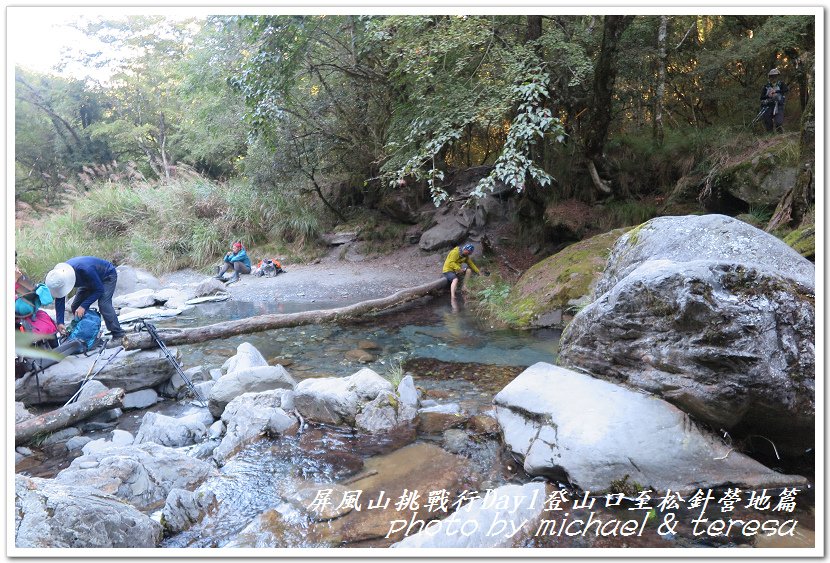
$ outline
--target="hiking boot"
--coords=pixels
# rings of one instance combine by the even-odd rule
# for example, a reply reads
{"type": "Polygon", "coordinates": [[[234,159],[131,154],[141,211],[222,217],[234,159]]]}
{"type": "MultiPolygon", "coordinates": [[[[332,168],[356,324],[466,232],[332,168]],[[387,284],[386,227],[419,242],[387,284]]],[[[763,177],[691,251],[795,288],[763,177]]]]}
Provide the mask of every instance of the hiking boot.
{"type": "Polygon", "coordinates": [[[229,285],[238,282],[240,278],[239,274],[236,271],[224,284],[229,285]]]}

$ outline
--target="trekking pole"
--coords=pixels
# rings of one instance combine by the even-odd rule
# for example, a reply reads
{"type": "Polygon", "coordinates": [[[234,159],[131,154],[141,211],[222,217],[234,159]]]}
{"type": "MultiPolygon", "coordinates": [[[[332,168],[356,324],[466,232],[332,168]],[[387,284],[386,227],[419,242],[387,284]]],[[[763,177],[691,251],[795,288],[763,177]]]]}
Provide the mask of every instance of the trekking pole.
{"type": "Polygon", "coordinates": [[[155,326],[151,323],[146,322],[146,320],[142,319],[138,321],[139,326],[138,330],[141,330],[141,327],[145,328],[164,354],[169,362],[173,365],[179,375],[184,381],[196,399],[203,407],[207,405],[206,401],[202,398],[199,392],[181,368],[179,364],[172,355],[158,334],[155,326]]]}
{"type": "Polygon", "coordinates": [[[103,354],[106,349],[106,342],[101,348],[91,365],[88,371],[82,380],[79,388],[76,392],[64,405],[64,407],[73,401],[79,394],[81,389],[86,382],[90,377],[96,364],[103,354]]]}
{"type": "Polygon", "coordinates": [[[123,350],[123,346],[119,346],[116,350],[96,372],[90,376],[85,378],[81,383],[80,387],[76,392],[64,405],[64,407],[75,401],[79,397],[81,392],[83,388],[88,382],[92,380],[103,371],[112,360],[123,350]]]}

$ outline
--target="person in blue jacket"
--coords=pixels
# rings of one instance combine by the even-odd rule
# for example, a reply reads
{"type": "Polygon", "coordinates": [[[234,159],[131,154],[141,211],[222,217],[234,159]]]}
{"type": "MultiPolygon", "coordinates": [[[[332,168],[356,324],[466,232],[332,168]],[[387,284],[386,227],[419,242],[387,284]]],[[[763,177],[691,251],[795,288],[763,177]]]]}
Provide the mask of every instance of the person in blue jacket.
{"type": "Polygon", "coordinates": [[[117,281],[117,271],[113,264],[100,258],[89,256],[79,256],[58,264],[46,275],[45,282],[55,300],[57,328],[62,333],[67,332],[64,323],[65,299],[74,288],[78,288],[69,309],[76,318],[82,318],[90,306],[97,301],[99,310],[114,342],[123,337],[125,332],[120,325],[112,301],[117,281]]]}
{"type": "Polygon", "coordinates": [[[239,281],[239,274],[249,274],[251,271],[251,263],[244,247],[240,241],[237,241],[232,244],[231,250],[224,256],[223,264],[219,267],[216,278],[229,284],[239,281]],[[233,269],[233,275],[227,280],[224,279],[224,273],[233,269]]]}

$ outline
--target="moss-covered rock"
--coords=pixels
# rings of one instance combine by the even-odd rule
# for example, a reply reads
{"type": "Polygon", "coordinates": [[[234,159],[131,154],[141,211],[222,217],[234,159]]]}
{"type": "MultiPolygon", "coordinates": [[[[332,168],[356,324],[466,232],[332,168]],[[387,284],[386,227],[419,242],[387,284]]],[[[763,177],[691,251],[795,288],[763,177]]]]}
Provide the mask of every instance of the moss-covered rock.
{"type": "Polygon", "coordinates": [[[712,176],[710,184],[711,188],[705,203],[708,209],[719,210],[737,209],[740,202],[751,208],[773,210],[784,195],[795,183],[798,169],[798,137],[794,134],[771,137],[742,153],[731,157],[712,176]]]}
{"type": "Polygon", "coordinates": [[[611,249],[615,243],[628,229],[620,228],[576,243],[549,257],[533,266],[521,277],[508,296],[506,304],[510,318],[516,319],[515,325],[521,328],[530,328],[562,325],[562,314],[579,307],[591,292],[592,287],[602,272],[611,249]]]}
{"type": "Polygon", "coordinates": [[[815,224],[810,224],[799,228],[791,232],[783,239],[785,243],[809,260],[814,260],[815,254],[815,224]]]}

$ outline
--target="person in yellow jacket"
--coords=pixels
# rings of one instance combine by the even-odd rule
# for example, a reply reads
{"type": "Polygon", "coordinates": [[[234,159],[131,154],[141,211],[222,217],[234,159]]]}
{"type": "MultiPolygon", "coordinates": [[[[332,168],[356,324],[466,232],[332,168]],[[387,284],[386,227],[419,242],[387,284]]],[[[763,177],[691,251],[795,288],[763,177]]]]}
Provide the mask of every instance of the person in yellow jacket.
{"type": "Polygon", "coordinates": [[[466,244],[461,247],[455,247],[450,251],[445,260],[443,268],[443,274],[450,284],[451,299],[455,300],[455,294],[459,281],[465,274],[468,266],[477,274],[481,274],[471,257],[475,247],[471,244],[466,244]]]}

